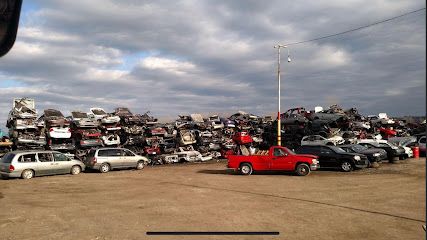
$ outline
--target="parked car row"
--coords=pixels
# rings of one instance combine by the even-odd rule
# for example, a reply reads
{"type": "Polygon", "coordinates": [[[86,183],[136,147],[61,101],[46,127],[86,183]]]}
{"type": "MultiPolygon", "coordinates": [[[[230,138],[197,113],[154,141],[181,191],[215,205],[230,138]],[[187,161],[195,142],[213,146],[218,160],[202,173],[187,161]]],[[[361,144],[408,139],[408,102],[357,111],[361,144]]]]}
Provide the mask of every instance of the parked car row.
{"type": "Polygon", "coordinates": [[[90,169],[105,173],[112,169],[133,168],[141,170],[149,163],[149,159],[143,156],[138,155],[127,149],[121,148],[101,148],[99,149],[92,149],[83,161],[73,159],[58,151],[40,150],[14,151],[6,153],[0,160],[0,175],[4,178],[18,178],[29,179],[38,176],[61,174],[69,174],[76,175],[83,171],[90,169]]]}
{"type": "MultiPolygon", "coordinates": [[[[39,117],[33,99],[23,98],[15,98],[7,123],[9,130],[9,137],[4,137],[0,146],[0,154],[12,150],[35,150],[40,149],[61,151],[69,156],[82,160],[94,149],[104,147],[117,148],[124,147],[139,155],[148,157],[151,164],[162,164],[189,161],[207,161],[212,159],[223,158],[231,154],[246,154],[257,149],[266,150],[277,142],[277,121],[270,116],[263,117],[240,111],[228,117],[213,115],[204,117],[200,114],[179,115],[174,122],[161,123],[147,113],[135,114],[125,107],[118,107],[109,113],[99,107],[91,107],[88,111],[74,110],[66,118],[61,111],[54,109],[45,109],[39,117]]],[[[301,146],[315,146],[319,145],[338,146],[357,144],[362,146],[342,148],[346,151],[356,151],[363,147],[367,148],[374,147],[383,149],[390,160],[403,159],[413,156],[411,148],[416,143],[425,153],[425,137],[423,149],[422,138],[414,141],[397,141],[395,135],[402,139],[411,138],[425,133],[425,124],[388,118],[387,114],[381,113],[377,117],[371,116],[365,117],[359,114],[355,107],[345,111],[335,104],[325,111],[320,106],[309,112],[302,107],[290,109],[281,115],[282,145],[294,151],[301,146]]]]}

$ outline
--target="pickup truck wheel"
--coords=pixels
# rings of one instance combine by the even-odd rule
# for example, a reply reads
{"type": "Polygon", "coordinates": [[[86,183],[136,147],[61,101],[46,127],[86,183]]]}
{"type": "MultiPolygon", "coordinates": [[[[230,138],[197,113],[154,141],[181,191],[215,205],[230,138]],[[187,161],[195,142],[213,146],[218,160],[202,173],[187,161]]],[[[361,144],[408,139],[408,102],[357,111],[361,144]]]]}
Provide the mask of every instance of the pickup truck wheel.
{"type": "Polygon", "coordinates": [[[307,164],[303,163],[299,164],[296,168],[295,173],[299,176],[305,176],[310,174],[310,168],[307,164]]]}
{"type": "Polygon", "coordinates": [[[240,173],[244,175],[248,175],[252,174],[253,170],[252,166],[250,165],[252,164],[247,163],[243,163],[242,165],[241,163],[240,169],[240,173]]]}
{"type": "Polygon", "coordinates": [[[343,161],[341,164],[341,170],[345,172],[350,172],[352,170],[352,166],[350,162],[346,161],[343,161]]]}

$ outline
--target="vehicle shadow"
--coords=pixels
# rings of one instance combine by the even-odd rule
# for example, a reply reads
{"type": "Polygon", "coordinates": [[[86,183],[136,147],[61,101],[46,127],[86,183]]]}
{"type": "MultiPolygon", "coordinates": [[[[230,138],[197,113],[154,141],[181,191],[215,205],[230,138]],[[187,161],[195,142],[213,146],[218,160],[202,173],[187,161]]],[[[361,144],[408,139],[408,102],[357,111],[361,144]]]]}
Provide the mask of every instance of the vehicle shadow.
{"type": "Polygon", "coordinates": [[[208,169],[205,169],[197,171],[197,173],[211,174],[215,174],[232,175],[238,175],[238,172],[236,172],[231,169],[222,169],[216,170],[208,169]]]}
{"type": "MultiPolygon", "coordinates": [[[[232,175],[243,175],[236,171],[235,171],[231,169],[218,169],[216,170],[205,169],[197,171],[197,173],[209,174],[213,174],[232,175]]],[[[253,175],[287,175],[291,176],[292,175],[296,175],[292,172],[276,171],[256,171],[251,174],[253,175]]]]}

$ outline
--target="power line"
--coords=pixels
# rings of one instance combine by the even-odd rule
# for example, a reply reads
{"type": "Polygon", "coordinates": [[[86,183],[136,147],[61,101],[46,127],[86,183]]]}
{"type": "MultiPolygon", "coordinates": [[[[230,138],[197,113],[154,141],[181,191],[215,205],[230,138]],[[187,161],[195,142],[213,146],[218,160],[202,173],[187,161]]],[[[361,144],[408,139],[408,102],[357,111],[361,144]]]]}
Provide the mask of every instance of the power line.
{"type": "Polygon", "coordinates": [[[366,25],[352,29],[345,31],[333,34],[315,38],[313,39],[296,42],[287,44],[283,44],[286,46],[295,45],[310,42],[319,40],[336,36],[344,34],[351,32],[360,30],[366,28],[383,23],[394,20],[401,17],[415,13],[426,9],[425,7],[417,10],[416,10],[397,16],[380,21],[366,25]]]}

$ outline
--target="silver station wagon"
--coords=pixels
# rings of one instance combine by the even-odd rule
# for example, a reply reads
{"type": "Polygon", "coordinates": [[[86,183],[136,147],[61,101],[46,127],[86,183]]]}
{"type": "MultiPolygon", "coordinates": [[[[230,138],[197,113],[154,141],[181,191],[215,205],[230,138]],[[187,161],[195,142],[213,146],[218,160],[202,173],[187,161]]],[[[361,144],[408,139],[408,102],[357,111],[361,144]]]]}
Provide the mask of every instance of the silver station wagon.
{"type": "Polygon", "coordinates": [[[98,170],[102,173],[106,173],[112,169],[127,168],[135,168],[141,171],[150,161],[149,159],[143,156],[138,155],[127,149],[123,148],[101,148],[99,149],[92,149],[88,154],[84,161],[87,169],[93,169],[98,170]]]}
{"type": "Polygon", "coordinates": [[[5,154],[0,160],[0,175],[4,178],[20,177],[24,179],[30,179],[36,176],[63,174],[71,174],[75,175],[78,174],[85,169],[85,165],[80,161],[71,159],[62,153],[55,151],[36,151],[15,151],[5,154]]]}

